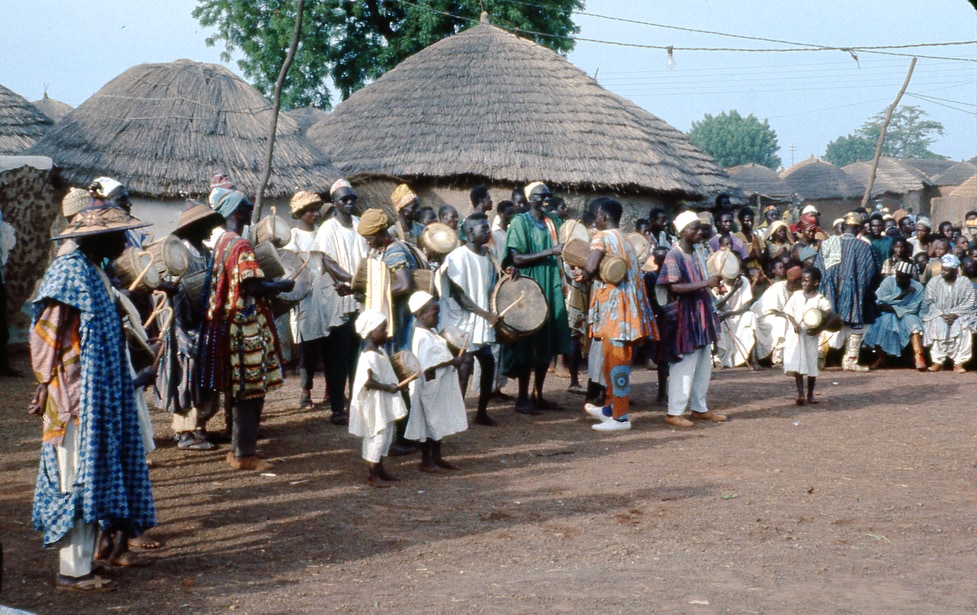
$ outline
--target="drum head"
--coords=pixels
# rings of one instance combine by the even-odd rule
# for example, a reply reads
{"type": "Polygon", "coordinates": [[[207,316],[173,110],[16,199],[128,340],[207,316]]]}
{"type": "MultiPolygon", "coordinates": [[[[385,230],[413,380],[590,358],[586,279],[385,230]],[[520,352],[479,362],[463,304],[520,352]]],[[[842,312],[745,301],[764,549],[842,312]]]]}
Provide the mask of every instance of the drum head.
{"type": "Polygon", "coordinates": [[[651,254],[651,243],[643,234],[636,232],[632,232],[626,236],[629,242],[630,242],[639,261],[643,263],[651,254]]]}
{"type": "Polygon", "coordinates": [[[173,276],[181,276],[186,272],[189,267],[190,256],[187,247],[180,239],[173,235],[169,235],[160,240],[159,255],[166,272],[173,276]]]}
{"type": "Polygon", "coordinates": [[[312,276],[307,267],[304,267],[305,259],[309,257],[308,253],[301,254],[287,250],[280,250],[278,256],[285,273],[284,279],[294,279],[295,285],[292,291],[279,293],[276,297],[282,300],[292,302],[298,302],[305,298],[312,290],[312,276]]]}
{"type": "Polygon", "coordinates": [[[391,360],[391,364],[397,377],[401,381],[414,377],[421,371],[422,367],[416,356],[411,351],[403,350],[392,355],[391,360]]]}
{"type": "Polygon", "coordinates": [[[440,335],[444,338],[448,345],[452,350],[457,351],[466,346],[469,335],[468,333],[453,325],[447,325],[442,328],[440,335]]]}
{"type": "Polygon", "coordinates": [[[498,314],[513,305],[503,316],[503,322],[509,327],[522,334],[528,334],[536,331],[544,325],[548,314],[548,309],[543,292],[535,281],[525,276],[521,276],[515,280],[505,277],[496,285],[491,297],[491,305],[492,311],[498,314]]]}
{"type": "Polygon", "coordinates": [[[421,241],[424,247],[431,252],[439,254],[448,254],[458,246],[458,237],[456,231],[447,225],[440,223],[433,223],[425,227],[421,235],[421,241]]]}
{"type": "Polygon", "coordinates": [[[805,311],[802,317],[803,324],[809,329],[816,329],[820,327],[824,320],[824,314],[819,308],[814,307],[805,311]]]}
{"type": "Polygon", "coordinates": [[[577,220],[568,220],[560,227],[559,234],[560,243],[566,244],[572,239],[580,239],[586,242],[589,246],[590,240],[590,236],[585,225],[577,220]]]}
{"type": "Polygon", "coordinates": [[[739,278],[740,270],[739,260],[736,254],[729,250],[723,249],[711,254],[706,262],[707,268],[707,272],[710,276],[720,274],[724,279],[731,280],[739,278]]]}

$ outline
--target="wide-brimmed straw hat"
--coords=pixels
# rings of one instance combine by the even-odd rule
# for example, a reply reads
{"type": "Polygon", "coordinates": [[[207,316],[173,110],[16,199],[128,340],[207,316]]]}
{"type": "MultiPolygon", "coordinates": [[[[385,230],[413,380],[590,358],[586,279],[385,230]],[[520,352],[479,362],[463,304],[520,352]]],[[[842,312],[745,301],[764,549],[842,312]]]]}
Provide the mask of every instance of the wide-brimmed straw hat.
{"type": "Polygon", "coordinates": [[[314,192],[303,190],[295,193],[290,201],[290,209],[293,220],[302,216],[304,210],[312,206],[318,207],[322,204],[322,200],[320,196],[314,192]]]}
{"type": "Polygon", "coordinates": [[[62,214],[66,219],[70,219],[81,211],[90,204],[92,198],[87,190],[79,188],[70,188],[62,200],[62,214]]]}
{"type": "Polygon", "coordinates": [[[171,233],[177,235],[199,222],[208,219],[213,219],[215,225],[219,225],[223,219],[219,213],[206,204],[191,202],[190,206],[183,210],[180,215],[177,226],[171,233]]]}
{"type": "Polygon", "coordinates": [[[122,209],[102,204],[98,204],[87,207],[77,214],[70,224],[59,234],[51,239],[65,239],[124,231],[130,229],[151,226],[151,222],[144,222],[128,214],[122,209]]]}

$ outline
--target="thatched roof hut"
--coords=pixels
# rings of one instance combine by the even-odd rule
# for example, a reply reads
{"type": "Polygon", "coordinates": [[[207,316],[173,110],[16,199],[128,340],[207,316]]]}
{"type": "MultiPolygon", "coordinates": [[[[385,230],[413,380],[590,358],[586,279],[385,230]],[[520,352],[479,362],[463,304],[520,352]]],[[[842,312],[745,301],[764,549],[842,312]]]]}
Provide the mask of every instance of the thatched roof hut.
{"type": "Polygon", "coordinates": [[[73,107],[61,101],[49,97],[46,91],[45,91],[42,99],[32,102],[35,108],[56,123],[73,110],[73,107]]]}
{"type": "Polygon", "coordinates": [[[771,168],[754,163],[743,164],[726,169],[727,173],[748,197],[752,198],[757,195],[771,199],[783,199],[793,194],[792,188],[771,168]]]}
{"type": "MultiPolygon", "coordinates": [[[[252,195],[259,185],[272,106],[260,93],[223,66],[180,60],[171,63],[138,65],[123,72],[69,114],[31,149],[31,153],[51,157],[63,171],[63,175],[72,185],[86,185],[94,176],[109,175],[121,180],[132,194],[157,199],[175,199],[186,193],[199,195],[208,192],[208,178],[215,172],[224,171],[244,190],[252,195]]],[[[297,123],[283,114],[278,121],[273,170],[265,195],[270,199],[287,197],[299,187],[325,191],[340,174],[321,151],[299,134],[297,123]]]]}
{"type": "Polygon", "coordinates": [[[955,164],[953,160],[933,159],[907,159],[902,160],[903,164],[923,172],[928,178],[932,179],[945,171],[955,164]]]}
{"type": "Polygon", "coordinates": [[[309,128],[320,120],[327,116],[327,112],[317,108],[309,106],[290,110],[284,113],[297,123],[301,134],[306,134],[309,128]]]}
{"type": "Polygon", "coordinates": [[[954,189],[947,197],[933,198],[932,203],[933,221],[948,220],[959,224],[964,220],[966,212],[972,210],[977,210],[977,175],[975,175],[954,189]]]}
{"type": "Polygon", "coordinates": [[[484,16],[481,24],[442,40],[409,57],[373,83],[356,92],[307,132],[347,174],[379,174],[409,178],[413,185],[455,185],[459,191],[480,182],[495,187],[507,199],[504,189],[539,179],[566,193],[610,192],[620,195],[647,195],[666,204],[680,199],[703,200],[725,190],[741,198],[738,189],[710,157],[692,145],[685,135],[628,100],[608,91],[557,53],[488,24],[484,16]]]}
{"type": "Polygon", "coordinates": [[[975,174],[977,174],[977,165],[967,161],[963,161],[955,164],[939,175],[932,179],[932,183],[937,186],[942,188],[947,187],[955,187],[961,185],[975,174]]]}
{"type": "Polygon", "coordinates": [[[825,161],[811,157],[781,172],[780,177],[804,200],[819,200],[860,198],[864,192],[858,183],[847,175],[838,167],[825,161]]]}
{"type": "Polygon", "coordinates": [[[43,136],[53,124],[53,121],[42,113],[23,97],[0,84],[0,155],[10,155],[21,154],[43,136]]]}
{"type": "MultiPolygon", "coordinates": [[[[884,194],[902,195],[923,190],[929,179],[923,172],[908,166],[898,160],[888,157],[880,157],[875,178],[870,196],[875,197],[884,194]]],[[[841,169],[862,188],[863,194],[871,172],[872,162],[856,162],[841,169]]]]}

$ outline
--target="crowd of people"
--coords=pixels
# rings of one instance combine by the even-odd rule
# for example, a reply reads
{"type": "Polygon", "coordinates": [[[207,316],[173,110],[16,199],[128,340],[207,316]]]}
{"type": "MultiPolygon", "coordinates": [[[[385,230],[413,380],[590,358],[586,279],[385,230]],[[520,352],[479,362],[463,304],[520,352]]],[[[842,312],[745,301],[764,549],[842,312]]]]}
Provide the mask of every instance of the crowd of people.
{"type": "Polygon", "coordinates": [[[293,291],[298,271],[273,275],[265,261],[270,241],[252,226],[253,203],[225,174],[212,177],[208,203],[189,202],[172,234],[187,252],[181,273],[161,273],[154,292],[142,292],[121,257],[149,245],[123,184],[105,177],[64,196],[65,230],[55,235],[60,247],[36,294],[30,342],[32,366],[39,383],[29,411],[43,417],[43,445],[32,520],[47,544],[60,547],[59,588],[104,592],[118,587],[102,568],[148,563],[130,550],[156,522],[146,456],[155,446],[146,401],[172,414],[173,438],[182,451],[208,451],[227,444],[226,463],[235,470],[266,471],[272,466],[257,450],[264,397],[283,383],[282,336],[289,336],[300,373],[298,407],[313,410],[317,372],[324,376],[321,405],[329,409],[331,422],[361,439],[369,486],[384,487],[397,480],[382,464],[386,456],[420,452],[419,470],[434,473],[458,469],[445,456],[442,440],[469,428],[465,399],[470,381],[478,386],[474,424],[490,428],[498,425],[488,410],[492,397],[511,400],[513,412],[531,416],[565,409],[544,394],[548,372],[564,370],[596,432],[629,430],[632,369],[646,364],[658,371],[657,401],[667,403],[666,424],[678,428],[727,419],[707,406],[713,368],[773,365],[795,379],[798,404],[816,403],[815,378],[838,349],[843,370],[869,371],[860,358],[867,354],[874,367],[906,357],[917,369],[966,371],[977,321],[974,286],[977,264],[970,252],[977,232],[977,212],[969,212],[963,230],[944,222],[935,234],[925,215],[854,210],[825,228],[814,206],[795,210],[734,208],[722,194],[713,206],[670,214],[655,208],[627,234],[621,227],[626,208],[611,197],[591,200],[576,218],[542,181],[530,183],[496,205],[484,185],[470,190],[471,212],[462,218],[455,207],[425,208],[408,184],[396,187],[387,208],[363,208],[351,182],[338,179],[325,195],[302,189],[289,200],[294,225],[279,250],[295,254],[310,281],[304,294],[279,307],[281,297],[293,291]],[[225,432],[208,431],[207,424],[224,409],[225,432]],[[505,285],[520,293],[504,305],[499,303],[505,285]],[[501,391],[508,378],[516,382],[514,399],[501,391]],[[519,312],[537,320],[523,327],[519,312]]]}

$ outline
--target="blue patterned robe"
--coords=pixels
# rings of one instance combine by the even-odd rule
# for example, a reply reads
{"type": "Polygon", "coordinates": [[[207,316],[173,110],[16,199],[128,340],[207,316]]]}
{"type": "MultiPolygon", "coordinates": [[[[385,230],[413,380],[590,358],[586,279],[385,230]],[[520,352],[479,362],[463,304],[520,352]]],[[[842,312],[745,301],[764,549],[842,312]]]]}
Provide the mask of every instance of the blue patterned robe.
{"type": "Polygon", "coordinates": [[[80,311],[81,377],[79,419],[79,460],[72,491],[62,494],[55,445],[43,443],[32,514],[33,528],[44,531],[44,545],[50,545],[64,537],[78,520],[88,523],[101,523],[104,528],[126,528],[135,535],[156,524],[155,509],[137,414],[135,396],[124,347],[124,337],[119,314],[102,275],[81,251],[76,250],[57,258],[44,276],[34,306],[34,323],[51,300],[80,311]]]}

